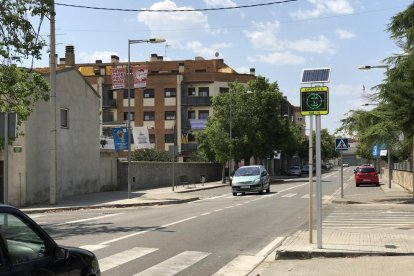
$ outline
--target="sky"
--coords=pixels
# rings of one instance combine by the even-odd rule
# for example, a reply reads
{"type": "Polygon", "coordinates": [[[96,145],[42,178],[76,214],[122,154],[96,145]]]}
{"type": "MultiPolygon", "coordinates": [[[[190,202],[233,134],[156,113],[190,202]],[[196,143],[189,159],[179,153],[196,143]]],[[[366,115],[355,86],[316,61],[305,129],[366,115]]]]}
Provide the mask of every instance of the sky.
{"type": "MultiPolygon", "coordinates": [[[[366,97],[373,87],[382,82],[386,69],[358,70],[361,65],[382,65],[384,59],[401,52],[386,30],[392,17],[406,9],[413,2],[406,0],[302,0],[293,1],[251,0],[170,0],[148,1],[121,0],[113,1],[91,0],[56,0],[56,51],[59,58],[64,56],[65,46],[73,44],[77,63],[92,63],[99,59],[109,63],[112,54],[118,55],[121,61],[128,61],[128,39],[166,38],[166,43],[158,44],[131,44],[131,61],[147,61],[152,53],[164,56],[165,60],[187,60],[199,56],[206,59],[221,58],[228,65],[240,73],[249,73],[250,68],[255,68],[256,74],[266,77],[271,82],[277,82],[281,90],[292,105],[300,106],[300,88],[310,85],[300,83],[302,70],[310,68],[331,68],[330,82],[325,84],[329,89],[329,114],[321,116],[322,126],[333,135],[348,111],[358,109],[369,110],[374,106],[360,106],[369,102],[366,97]],[[115,11],[69,7],[57,3],[97,7],[148,11],[115,11]],[[199,11],[203,9],[256,5],[273,2],[285,2],[269,5],[234,9],[199,11]],[[153,12],[159,10],[175,9],[186,10],[182,12],[153,12]]],[[[48,56],[46,51],[42,60],[33,62],[35,67],[48,66],[48,56]]],[[[49,33],[49,20],[42,24],[41,35],[47,40],[49,33]]]]}

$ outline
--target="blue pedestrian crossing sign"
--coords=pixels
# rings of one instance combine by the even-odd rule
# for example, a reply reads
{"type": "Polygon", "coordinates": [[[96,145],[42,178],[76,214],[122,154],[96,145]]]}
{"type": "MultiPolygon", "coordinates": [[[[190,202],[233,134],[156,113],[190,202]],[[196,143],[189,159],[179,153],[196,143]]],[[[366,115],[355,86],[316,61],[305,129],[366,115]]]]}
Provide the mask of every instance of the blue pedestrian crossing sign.
{"type": "Polygon", "coordinates": [[[347,151],[349,147],[348,138],[336,138],[335,145],[335,150],[338,151],[347,151]]]}

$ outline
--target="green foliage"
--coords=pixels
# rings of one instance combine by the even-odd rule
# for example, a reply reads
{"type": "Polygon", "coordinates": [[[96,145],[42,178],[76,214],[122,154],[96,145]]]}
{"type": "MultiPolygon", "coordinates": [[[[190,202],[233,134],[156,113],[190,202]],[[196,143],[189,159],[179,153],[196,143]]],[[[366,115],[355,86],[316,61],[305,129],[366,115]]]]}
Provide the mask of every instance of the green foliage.
{"type": "Polygon", "coordinates": [[[153,149],[140,149],[132,152],[131,156],[131,160],[136,161],[140,161],[161,162],[169,162],[173,161],[171,156],[168,152],[164,151],[160,151],[153,149]]]}
{"type": "Polygon", "coordinates": [[[2,1],[0,11],[0,56],[2,64],[11,64],[22,61],[24,59],[33,58],[40,59],[42,50],[46,43],[39,35],[39,30],[45,16],[51,13],[53,1],[49,0],[38,1],[36,0],[11,0],[7,1],[2,1]],[[39,24],[37,28],[32,24],[36,19],[39,24]]]}
{"type": "Polygon", "coordinates": [[[207,128],[196,136],[199,149],[210,161],[223,163],[227,160],[232,159],[239,161],[243,159],[248,162],[250,157],[259,158],[265,158],[272,155],[275,149],[293,153],[297,151],[296,146],[300,144],[298,131],[292,126],[290,122],[283,117],[283,113],[286,112],[288,103],[283,97],[283,95],[279,90],[277,83],[269,83],[268,79],[259,76],[254,80],[249,82],[247,86],[237,82],[229,83],[229,92],[215,96],[212,103],[214,114],[207,123],[207,128]],[[230,126],[232,135],[230,141],[230,126]]]}

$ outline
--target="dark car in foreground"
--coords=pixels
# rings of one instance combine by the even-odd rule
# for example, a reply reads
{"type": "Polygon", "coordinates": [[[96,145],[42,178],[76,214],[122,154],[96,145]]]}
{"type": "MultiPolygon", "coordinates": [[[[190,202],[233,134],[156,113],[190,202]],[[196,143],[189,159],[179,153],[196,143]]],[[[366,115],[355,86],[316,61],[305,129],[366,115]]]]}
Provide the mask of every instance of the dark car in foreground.
{"type": "Polygon", "coordinates": [[[358,167],[355,171],[355,177],[356,187],[360,186],[362,184],[373,184],[379,186],[379,180],[378,175],[374,167],[370,166],[364,166],[362,167],[358,167]]]}
{"type": "Polygon", "coordinates": [[[232,192],[233,196],[237,196],[238,192],[244,194],[247,192],[257,192],[262,193],[265,189],[268,194],[270,191],[270,177],[268,173],[264,167],[260,165],[253,165],[251,166],[244,166],[237,169],[232,178],[232,192]]]}
{"type": "Polygon", "coordinates": [[[41,227],[22,211],[14,207],[0,204],[0,275],[3,276],[49,275],[47,276],[58,275],[100,276],[100,271],[98,261],[95,255],[91,252],[80,248],[59,246],[41,227]]]}

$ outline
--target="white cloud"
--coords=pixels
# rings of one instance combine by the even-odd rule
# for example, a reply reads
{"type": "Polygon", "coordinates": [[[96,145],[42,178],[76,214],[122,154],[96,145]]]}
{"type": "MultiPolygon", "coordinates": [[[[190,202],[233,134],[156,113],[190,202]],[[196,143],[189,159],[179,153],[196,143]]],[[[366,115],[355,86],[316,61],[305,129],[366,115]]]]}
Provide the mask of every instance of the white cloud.
{"type": "Polygon", "coordinates": [[[353,33],[349,31],[345,30],[338,29],[338,30],[335,31],[335,32],[341,40],[342,39],[350,39],[355,37],[356,35],[353,33]]]}
{"type": "Polygon", "coordinates": [[[277,20],[272,22],[254,22],[255,31],[244,31],[244,33],[250,41],[254,48],[264,50],[279,50],[283,49],[283,47],[278,39],[276,35],[280,28],[280,24],[277,20]]]}
{"type": "Polygon", "coordinates": [[[272,22],[254,22],[255,31],[244,31],[246,36],[255,49],[273,51],[290,50],[294,50],[299,52],[316,53],[318,54],[327,53],[333,54],[335,52],[333,48],[333,44],[324,36],[320,36],[315,38],[309,39],[304,39],[296,41],[286,41],[278,39],[277,34],[280,28],[280,24],[277,20],[272,22]]]}
{"type": "Polygon", "coordinates": [[[233,47],[232,46],[232,44],[228,43],[219,43],[213,44],[209,47],[203,46],[203,44],[199,41],[192,41],[187,43],[186,48],[192,51],[193,51],[196,56],[200,56],[207,59],[216,57],[215,56],[216,52],[220,53],[220,49],[233,47]]]}
{"type": "Polygon", "coordinates": [[[289,42],[285,42],[287,48],[295,50],[301,52],[315,53],[319,54],[328,53],[332,54],[335,52],[332,43],[324,36],[322,35],[314,39],[306,39],[295,41],[289,42]]]}
{"type": "Polygon", "coordinates": [[[93,63],[97,60],[101,60],[104,62],[102,63],[107,63],[111,62],[111,55],[117,55],[119,58],[119,54],[115,52],[105,51],[96,51],[92,53],[88,52],[80,52],[80,53],[76,55],[77,62],[82,63],[93,63]]]}
{"type": "Polygon", "coordinates": [[[299,56],[293,54],[288,51],[284,52],[275,52],[264,55],[260,54],[255,56],[256,57],[248,57],[248,61],[253,62],[261,62],[270,64],[275,65],[295,65],[302,64],[306,61],[303,57],[299,56]]]}
{"type": "Polygon", "coordinates": [[[332,14],[350,14],[355,11],[351,5],[349,0],[308,0],[315,8],[308,10],[299,10],[296,12],[289,14],[293,17],[300,19],[317,18],[321,16],[332,14]]]}
{"type": "Polygon", "coordinates": [[[185,6],[178,7],[173,1],[169,0],[155,3],[148,9],[154,10],[167,9],[176,9],[189,10],[189,12],[148,12],[144,11],[137,14],[138,21],[146,25],[149,29],[152,37],[162,37],[166,39],[169,44],[177,44],[182,40],[188,37],[194,37],[195,29],[199,35],[210,34],[208,20],[207,16],[191,7],[185,6]],[[182,26],[188,26],[185,28],[182,26]]]}
{"type": "Polygon", "coordinates": [[[215,8],[224,7],[236,7],[237,5],[236,3],[231,0],[204,0],[204,3],[209,7],[215,8]]]}

